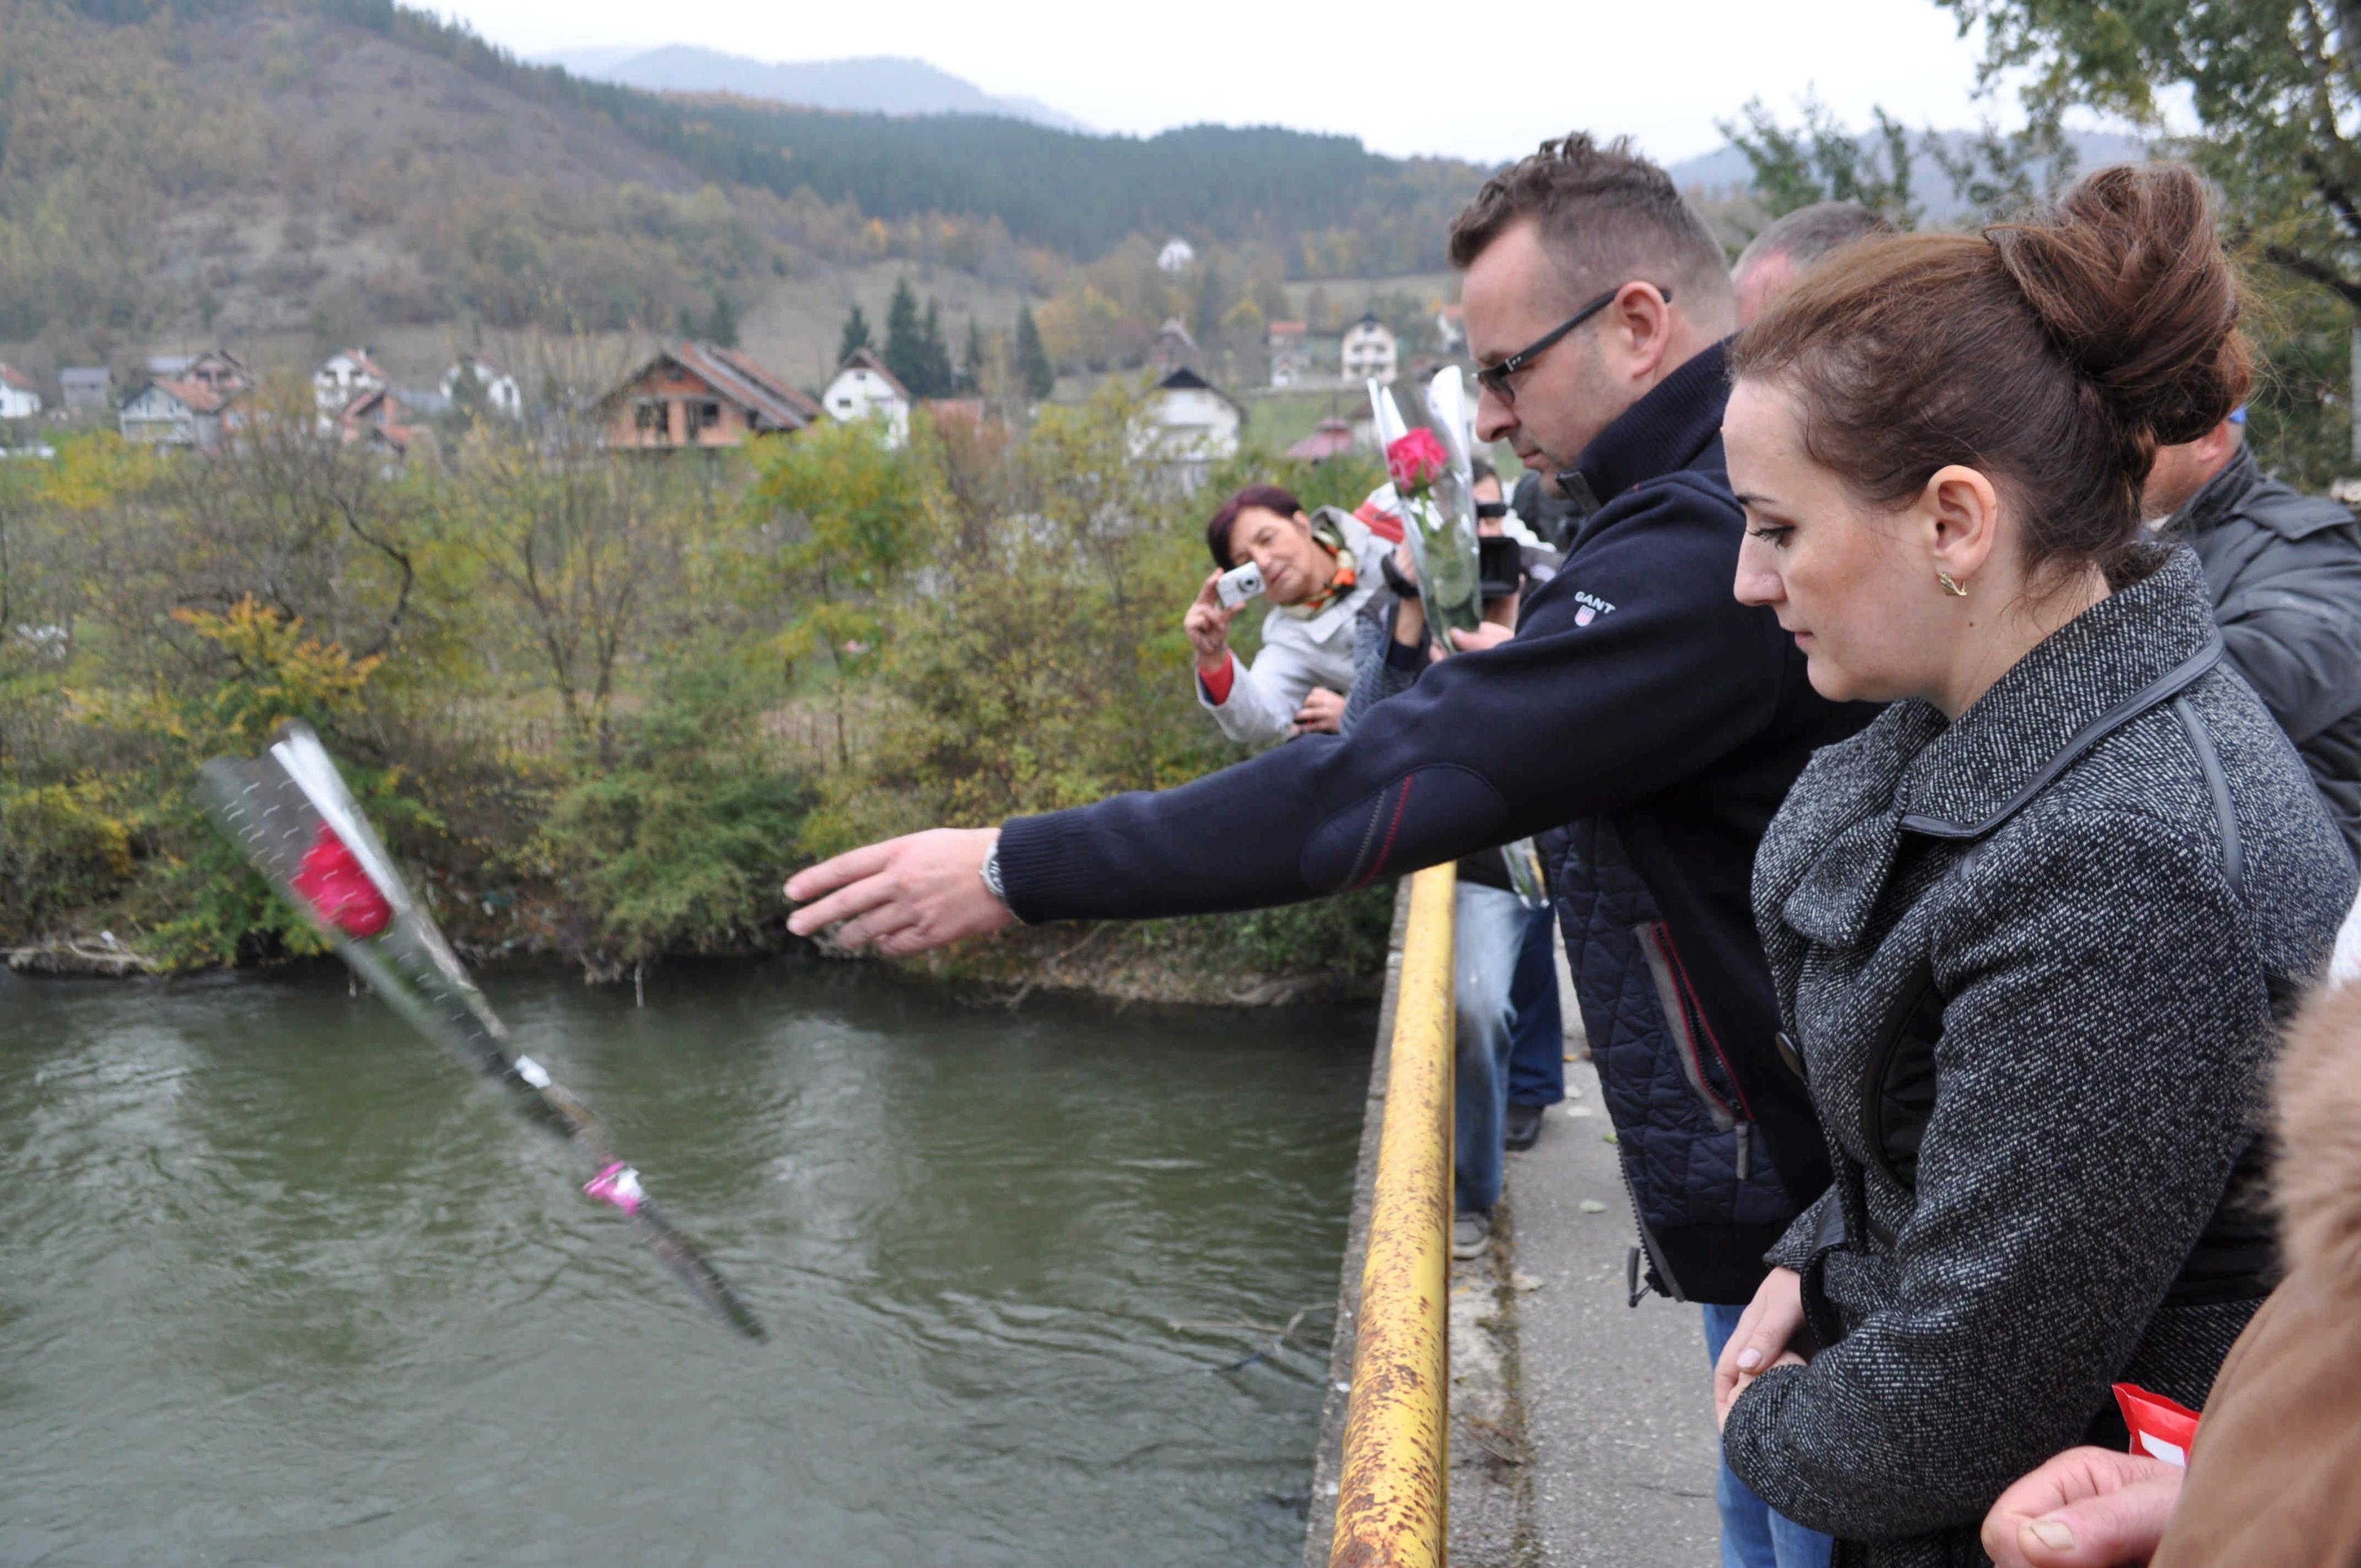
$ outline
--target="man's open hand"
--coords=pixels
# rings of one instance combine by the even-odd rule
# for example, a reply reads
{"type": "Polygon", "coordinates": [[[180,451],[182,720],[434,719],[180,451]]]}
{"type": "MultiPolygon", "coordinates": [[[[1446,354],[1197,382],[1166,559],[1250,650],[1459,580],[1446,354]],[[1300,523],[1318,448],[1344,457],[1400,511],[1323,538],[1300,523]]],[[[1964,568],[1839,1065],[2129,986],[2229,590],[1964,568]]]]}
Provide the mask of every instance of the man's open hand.
{"type": "Polygon", "coordinates": [[[1016,918],[983,883],[980,870],[999,829],[935,829],[862,847],[797,873],[785,884],[786,896],[805,905],[791,915],[788,927],[798,936],[809,936],[835,922],[846,922],[834,939],[849,948],[873,943],[880,952],[897,956],[927,950],[966,938],[1005,928],[1016,918]]]}
{"type": "Polygon", "coordinates": [[[2010,1486],[1994,1503],[1982,1527],[1982,1543],[1998,1568],[2104,1568],[2147,1563],[2158,1550],[2182,1482],[2183,1471],[2153,1458],[2093,1447],[2080,1447],[2061,1453],[2010,1486]]]}

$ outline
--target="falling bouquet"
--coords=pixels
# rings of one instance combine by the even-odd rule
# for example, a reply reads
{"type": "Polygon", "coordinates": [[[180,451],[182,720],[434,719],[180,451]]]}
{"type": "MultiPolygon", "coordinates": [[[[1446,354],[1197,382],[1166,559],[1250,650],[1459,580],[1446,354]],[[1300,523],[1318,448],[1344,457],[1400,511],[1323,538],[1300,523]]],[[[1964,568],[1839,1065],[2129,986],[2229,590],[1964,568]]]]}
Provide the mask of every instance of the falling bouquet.
{"type": "Polygon", "coordinates": [[[253,862],[332,942],[360,978],[416,1028],[507,1086],[526,1115],[569,1138],[594,1173],[582,1190],[631,1218],[643,1242],[721,1320],[752,1339],[765,1332],[694,1243],[649,1199],[636,1170],[615,1153],[603,1124],[533,1058],[513,1050],[508,1031],[399,872],[316,736],[303,724],[291,723],[263,755],[247,760],[217,759],[203,767],[201,789],[214,817],[253,862]]]}
{"type": "Polygon", "coordinates": [[[1413,561],[1425,618],[1438,649],[1445,655],[1455,651],[1449,631],[1475,630],[1481,620],[1480,582],[1474,504],[1469,488],[1469,466],[1455,458],[1433,430],[1408,428],[1389,390],[1374,379],[1368,385],[1377,424],[1413,561]]]}

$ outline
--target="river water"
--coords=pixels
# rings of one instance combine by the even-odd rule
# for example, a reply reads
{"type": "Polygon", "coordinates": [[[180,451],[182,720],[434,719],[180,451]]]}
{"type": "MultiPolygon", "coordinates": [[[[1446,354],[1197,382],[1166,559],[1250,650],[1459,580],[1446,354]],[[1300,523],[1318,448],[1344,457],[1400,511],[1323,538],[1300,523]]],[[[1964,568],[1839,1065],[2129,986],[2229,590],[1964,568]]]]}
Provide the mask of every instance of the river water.
{"type": "Polygon", "coordinates": [[[493,976],[486,987],[522,1046],[599,1111],[624,1153],[772,1330],[759,1345],[727,1333],[579,1183],[572,1153],[515,1115],[502,1096],[326,970],[188,983],[0,982],[0,1564],[1283,1564],[1298,1557],[1371,1032],[1369,1011],[1157,1012],[1035,1000],[1016,1013],[857,968],[786,960],[762,968],[667,969],[635,1010],[627,988],[589,992],[565,974],[493,976]],[[1255,1332],[1171,1325],[1283,1321],[1311,1307],[1293,1339],[1248,1365],[1255,1332]]]}

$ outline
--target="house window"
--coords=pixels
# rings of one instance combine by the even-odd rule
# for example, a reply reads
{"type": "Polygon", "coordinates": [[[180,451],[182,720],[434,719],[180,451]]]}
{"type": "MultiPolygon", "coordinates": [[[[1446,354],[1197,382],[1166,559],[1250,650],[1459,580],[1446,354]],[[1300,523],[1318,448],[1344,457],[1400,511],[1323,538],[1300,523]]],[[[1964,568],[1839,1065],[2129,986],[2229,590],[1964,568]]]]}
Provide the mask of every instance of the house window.
{"type": "Polygon", "coordinates": [[[640,433],[652,433],[661,440],[669,436],[668,405],[663,400],[645,400],[635,406],[635,426],[640,433]]]}
{"type": "Polygon", "coordinates": [[[687,436],[692,439],[701,431],[718,428],[721,422],[721,410],[718,401],[701,400],[688,404],[687,436]]]}

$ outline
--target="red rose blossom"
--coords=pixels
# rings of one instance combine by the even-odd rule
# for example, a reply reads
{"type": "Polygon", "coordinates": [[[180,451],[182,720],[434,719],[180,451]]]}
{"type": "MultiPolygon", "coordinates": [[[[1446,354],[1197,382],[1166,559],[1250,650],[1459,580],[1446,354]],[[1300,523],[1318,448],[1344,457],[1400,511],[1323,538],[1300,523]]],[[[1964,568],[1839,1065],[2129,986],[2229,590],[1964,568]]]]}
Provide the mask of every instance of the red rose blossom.
{"type": "Polygon", "coordinates": [[[1389,475],[1399,490],[1409,491],[1425,488],[1444,471],[1447,459],[1444,448],[1432,431],[1422,426],[1410,431],[1388,446],[1386,456],[1389,475]]]}
{"type": "Polygon", "coordinates": [[[353,938],[367,938],[381,932],[390,921],[390,905],[342,839],[324,822],[291,884],[320,921],[353,938]]]}

